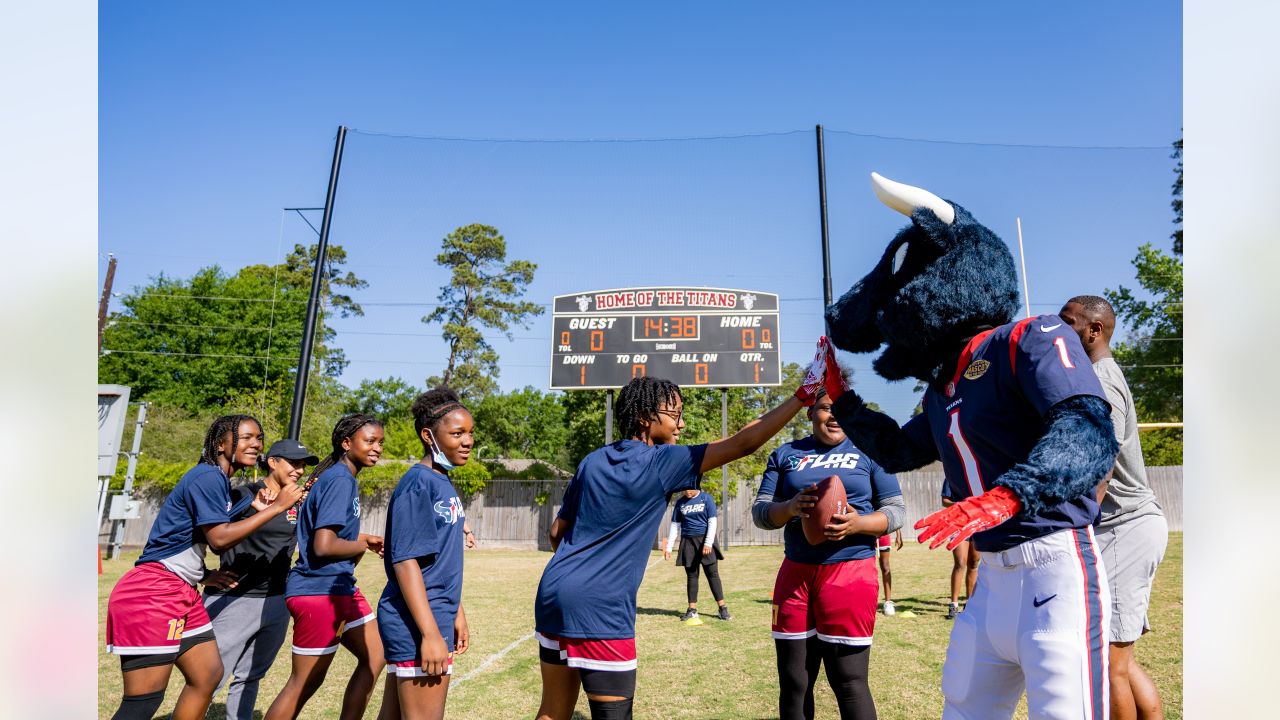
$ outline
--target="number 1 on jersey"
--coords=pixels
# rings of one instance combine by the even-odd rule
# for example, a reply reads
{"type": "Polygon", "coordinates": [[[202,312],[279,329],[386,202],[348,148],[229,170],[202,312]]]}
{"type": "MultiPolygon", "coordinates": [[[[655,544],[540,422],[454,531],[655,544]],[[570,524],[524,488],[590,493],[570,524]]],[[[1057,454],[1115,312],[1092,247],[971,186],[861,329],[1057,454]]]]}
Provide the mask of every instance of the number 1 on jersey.
{"type": "Polygon", "coordinates": [[[1071,361],[1065,344],[1065,339],[1060,336],[1054,339],[1054,344],[1059,353],[1060,359],[1064,367],[1070,369],[1074,369],[1075,367],[1071,361]]]}

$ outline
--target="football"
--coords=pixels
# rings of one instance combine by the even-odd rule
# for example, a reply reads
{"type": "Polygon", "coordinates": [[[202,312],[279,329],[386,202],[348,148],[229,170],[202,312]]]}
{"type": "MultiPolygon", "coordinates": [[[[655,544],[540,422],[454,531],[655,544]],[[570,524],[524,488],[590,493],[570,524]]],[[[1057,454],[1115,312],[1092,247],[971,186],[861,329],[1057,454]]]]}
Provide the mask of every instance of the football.
{"type": "Polygon", "coordinates": [[[815,506],[808,511],[808,517],[801,517],[802,528],[806,539],[813,546],[826,541],[823,528],[830,523],[834,515],[846,513],[847,495],[843,484],[838,476],[833,475],[816,484],[815,490],[805,492],[818,496],[815,506]]]}

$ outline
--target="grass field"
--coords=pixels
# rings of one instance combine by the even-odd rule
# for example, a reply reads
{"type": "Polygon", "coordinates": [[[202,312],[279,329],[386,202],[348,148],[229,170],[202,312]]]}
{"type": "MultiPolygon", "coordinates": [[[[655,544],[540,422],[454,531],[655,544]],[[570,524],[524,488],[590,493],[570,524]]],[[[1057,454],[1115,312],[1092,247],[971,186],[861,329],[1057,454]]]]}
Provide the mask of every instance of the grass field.
{"type": "MultiPolygon", "coordinates": [[[[639,670],[635,715],[639,718],[776,718],[776,673],[769,629],[769,594],[782,554],[781,546],[730,548],[720,570],[734,620],[725,623],[708,616],[702,626],[686,627],[677,620],[685,605],[684,573],[656,554],[639,593],[637,627],[639,670]]],[[[467,552],[463,601],[471,624],[472,649],[456,659],[447,715],[451,717],[488,719],[531,718],[538,705],[540,692],[536,643],[531,637],[533,598],[547,552],[475,549],[467,552]]],[[[916,617],[878,617],[871,663],[871,685],[881,719],[939,718],[942,705],[939,683],[950,624],[945,618],[951,554],[910,544],[892,555],[895,597],[899,612],[910,609],[916,617]]],[[[1138,644],[1137,657],[1158,684],[1170,720],[1182,718],[1182,534],[1174,533],[1156,581],[1150,617],[1155,630],[1138,644]]],[[[350,655],[340,649],[327,681],[303,713],[308,718],[335,717],[345,683],[353,665],[350,655]]],[[[109,718],[119,701],[121,684],[118,660],[99,651],[99,717],[109,718]]],[[[133,554],[105,563],[99,582],[99,625],[103,627],[109,590],[137,556],[133,554]]],[[[265,710],[286,679],[289,665],[289,641],[262,685],[258,705],[265,710]]],[[[385,583],[381,563],[369,556],[358,568],[359,585],[374,604],[385,583]]],[[[817,717],[838,717],[829,688],[821,679],[817,691],[817,717]]],[[[162,711],[168,717],[181,685],[180,673],[174,672],[162,711]]],[[[704,582],[699,606],[708,611],[714,604],[704,582]]],[[[222,697],[215,697],[210,717],[223,719],[222,697]]],[[[378,690],[365,717],[375,718],[382,693],[378,690]]],[[[579,698],[580,717],[588,717],[585,697],[579,698]]],[[[1026,718],[1024,703],[1015,717],[1026,718]]]]}

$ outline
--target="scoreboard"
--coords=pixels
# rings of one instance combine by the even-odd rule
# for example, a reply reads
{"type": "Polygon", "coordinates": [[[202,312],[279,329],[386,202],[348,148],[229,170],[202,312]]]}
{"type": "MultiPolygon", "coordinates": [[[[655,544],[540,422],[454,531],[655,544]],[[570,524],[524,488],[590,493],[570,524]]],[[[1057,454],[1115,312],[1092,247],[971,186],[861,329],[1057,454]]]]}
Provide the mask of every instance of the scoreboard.
{"type": "Polygon", "coordinates": [[[764,292],[714,288],[672,286],[598,290],[554,297],[550,388],[555,389],[618,389],[637,376],[653,376],[668,379],[682,386],[736,387],[781,385],[778,295],[764,292]]]}

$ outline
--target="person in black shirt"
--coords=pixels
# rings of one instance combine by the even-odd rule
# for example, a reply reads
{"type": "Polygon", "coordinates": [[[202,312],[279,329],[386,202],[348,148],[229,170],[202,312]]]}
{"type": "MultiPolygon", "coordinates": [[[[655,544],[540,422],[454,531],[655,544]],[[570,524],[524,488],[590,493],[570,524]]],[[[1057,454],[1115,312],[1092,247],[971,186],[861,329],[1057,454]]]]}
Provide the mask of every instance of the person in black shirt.
{"type": "MultiPolygon", "coordinates": [[[[206,582],[204,603],[213,623],[224,668],[219,688],[230,679],[226,704],[226,717],[230,720],[249,720],[253,717],[259,681],[264,677],[285,640],[290,618],[283,595],[296,544],[294,509],[273,518],[239,544],[221,555],[220,572],[206,582]]],[[[232,506],[248,505],[243,499],[251,498],[264,487],[273,494],[288,484],[296,484],[308,465],[315,465],[319,459],[297,440],[284,439],[273,444],[261,462],[269,473],[263,482],[255,482],[232,488],[232,506]]],[[[257,512],[249,505],[240,518],[257,512]]]]}

